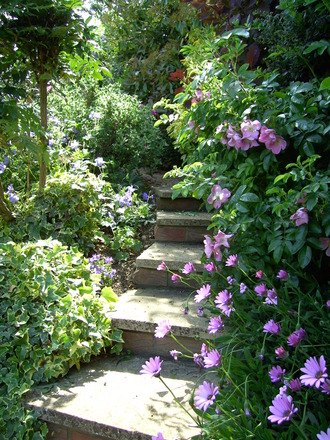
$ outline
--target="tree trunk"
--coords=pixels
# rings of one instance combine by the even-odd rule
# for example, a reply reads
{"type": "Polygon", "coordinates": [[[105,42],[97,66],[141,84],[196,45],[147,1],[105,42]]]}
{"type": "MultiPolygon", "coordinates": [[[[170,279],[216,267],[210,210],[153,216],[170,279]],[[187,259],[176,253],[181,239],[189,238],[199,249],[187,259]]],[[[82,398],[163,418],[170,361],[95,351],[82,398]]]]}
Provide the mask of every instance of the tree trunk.
{"type": "MultiPolygon", "coordinates": [[[[39,84],[40,98],[40,109],[41,125],[46,134],[47,128],[47,80],[40,80],[39,84]]],[[[39,185],[39,192],[41,192],[46,185],[47,167],[46,162],[46,158],[47,142],[46,137],[42,137],[41,141],[43,145],[43,150],[41,154],[40,162],[39,185]]]]}
{"type": "Polygon", "coordinates": [[[0,180],[0,215],[6,222],[12,221],[15,219],[14,217],[7,207],[4,200],[4,193],[2,183],[0,180]]]}

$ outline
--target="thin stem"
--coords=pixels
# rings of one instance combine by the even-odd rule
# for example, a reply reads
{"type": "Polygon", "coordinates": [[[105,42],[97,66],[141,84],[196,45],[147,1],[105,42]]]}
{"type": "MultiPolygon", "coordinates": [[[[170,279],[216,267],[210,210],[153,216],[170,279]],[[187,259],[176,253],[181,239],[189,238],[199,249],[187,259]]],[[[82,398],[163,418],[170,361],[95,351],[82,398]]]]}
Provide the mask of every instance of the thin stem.
{"type": "Polygon", "coordinates": [[[190,354],[194,355],[194,353],[186,347],[171,333],[170,334],[170,335],[175,342],[182,348],[189,353],[192,353],[190,354]]]}
{"type": "Polygon", "coordinates": [[[294,419],[291,419],[291,421],[296,427],[297,428],[304,439],[308,440],[308,438],[304,432],[296,422],[294,419]]]}
{"type": "Polygon", "coordinates": [[[167,385],[164,381],[161,376],[158,376],[159,379],[170,393],[174,399],[175,401],[184,411],[194,422],[197,425],[195,426],[200,426],[198,422],[186,409],[177,398],[172,391],[167,385]]]}

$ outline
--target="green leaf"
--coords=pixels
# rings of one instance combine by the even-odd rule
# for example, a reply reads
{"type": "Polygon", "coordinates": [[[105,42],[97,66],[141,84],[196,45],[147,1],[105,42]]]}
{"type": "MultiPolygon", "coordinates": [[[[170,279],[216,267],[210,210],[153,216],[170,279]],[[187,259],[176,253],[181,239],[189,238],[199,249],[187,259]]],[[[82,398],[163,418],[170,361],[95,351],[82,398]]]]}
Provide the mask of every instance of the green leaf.
{"type": "Polygon", "coordinates": [[[248,202],[255,203],[259,202],[259,198],[256,194],[252,193],[246,193],[242,195],[240,200],[243,201],[248,202]]]}
{"type": "Polygon", "coordinates": [[[322,81],[319,89],[320,91],[324,90],[328,90],[330,87],[330,77],[325,78],[323,81],[322,81]]]}
{"type": "Polygon", "coordinates": [[[310,262],[312,257],[312,251],[310,247],[308,246],[304,246],[300,251],[298,255],[298,262],[301,268],[305,268],[310,262]]]}
{"type": "Polygon", "coordinates": [[[118,297],[116,293],[115,293],[111,287],[105,287],[101,290],[101,294],[109,303],[118,302],[118,297]]]}

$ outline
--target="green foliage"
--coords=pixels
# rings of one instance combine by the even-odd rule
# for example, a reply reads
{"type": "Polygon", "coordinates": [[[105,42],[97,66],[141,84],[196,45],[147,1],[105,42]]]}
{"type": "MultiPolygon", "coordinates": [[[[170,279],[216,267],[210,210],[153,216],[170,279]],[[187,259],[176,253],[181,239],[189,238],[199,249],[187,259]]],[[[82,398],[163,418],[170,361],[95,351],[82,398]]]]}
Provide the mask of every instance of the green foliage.
{"type": "Polygon", "coordinates": [[[190,29],[199,25],[197,18],[197,13],[192,6],[178,0],[157,1],[153,0],[133,1],[128,2],[120,0],[106,2],[109,6],[107,12],[102,12],[102,22],[105,29],[102,47],[109,56],[112,64],[111,70],[115,79],[119,80],[124,90],[129,93],[138,95],[145,102],[154,102],[162,97],[172,96],[179,83],[169,81],[170,73],[182,68],[180,60],[180,49],[190,29]]]}
{"type": "Polygon", "coordinates": [[[205,201],[210,194],[212,186],[219,181],[222,188],[227,187],[233,194],[226,211],[215,215],[213,225],[240,234],[237,238],[243,246],[243,252],[262,256],[266,265],[278,264],[284,257],[289,262],[304,267],[311,263],[318,276],[322,277],[327,258],[317,258],[320,247],[320,237],[328,237],[329,219],[327,200],[329,177],[327,164],[317,159],[328,152],[328,120],[327,109],[329,98],[328,92],[319,90],[319,81],[293,82],[286,88],[280,87],[277,81],[277,74],[266,73],[259,69],[252,72],[246,64],[241,65],[239,60],[246,46],[240,38],[249,36],[246,29],[236,29],[216,37],[210,29],[200,35],[195,34],[193,43],[183,49],[186,56],[187,69],[193,75],[193,80],[177,98],[174,104],[164,103],[174,113],[168,117],[163,117],[161,122],[170,123],[169,130],[185,159],[186,166],[169,173],[184,177],[183,181],[173,188],[175,197],[181,192],[205,201]],[[233,130],[239,141],[242,137],[240,130],[241,124],[250,120],[260,121],[265,127],[276,129],[276,133],[286,146],[285,150],[273,152],[265,147],[261,142],[252,148],[248,145],[244,147],[235,146],[228,133],[233,130]],[[307,197],[309,225],[297,227],[290,218],[300,206],[295,206],[304,193],[307,197]],[[255,235],[259,238],[257,243],[254,239],[255,235]],[[290,174],[285,174],[288,167],[290,174]]]}
{"type": "Polygon", "coordinates": [[[131,183],[134,175],[137,175],[139,168],[150,168],[154,171],[166,161],[170,161],[173,154],[169,145],[168,138],[163,135],[160,129],[154,127],[155,118],[150,107],[142,105],[137,98],[122,92],[117,85],[99,85],[95,82],[88,83],[81,81],[80,85],[72,84],[50,94],[50,111],[52,115],[49,135],[66,145],[70,145],[71,140],[77,140],[83,148],[85,145],[93,156],[101,156],[108,162],[108,172],[111,182],[131,183]]]}
{"type": "Polygon", "coordinates": [[[259,42],[264,51],[265,63],[270,72],[277,69],[280,74],[280,81],[282,85],[287,85],[294,80],[307,81],[316,76],[322,76],[327,72],[330,53],[328,39],[330,20],[329,10],[323,2],[316,0],[312,2],[304,0],[281,0],[275,13],[265,13],[255,12],[256,19],[251,26],[259,32],[254,39],[259,42]]]}
{"type": "MultiPolygon", "coordinates": [[[[0,428],[1,438],[33,438],[31,433],[36,432],[36,438],[43,438],[37,435],[38,427],[33,425],[35,416],[21,406],[20,398],[34,385],[63,375],[73,366],[79,367],[81,362],[87,362],[92,355],[96,355],[110,345],[115,353],[119,350],[122,342],[119,331],[111,330],[110,321],[107,314],[116,298],[108,292],[100,289],[100,275],[90,273],[89,262],[77,248],[64,246],[56,240],[43,240],[32,243],[17,244],[7,239],[8,230],[1,230],[0,259],[1,300],[0,305],[0,362],[1,366],[0,387],[0,397],[1,415],[0,428]]],[[[41,432],[45,433],[44,426],[41,432]]]]}

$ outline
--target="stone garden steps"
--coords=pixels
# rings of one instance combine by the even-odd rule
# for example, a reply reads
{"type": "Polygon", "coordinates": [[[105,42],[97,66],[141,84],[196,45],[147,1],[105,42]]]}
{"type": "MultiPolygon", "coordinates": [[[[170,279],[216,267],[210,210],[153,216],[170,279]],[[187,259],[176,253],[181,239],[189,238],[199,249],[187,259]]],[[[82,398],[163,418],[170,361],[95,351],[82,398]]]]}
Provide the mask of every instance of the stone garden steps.
{"type": "Polygon", "coordinates": [[[150,439],[160,431],[167,440],[188,440],[199,432],[185,412],[179,408],[166,388],[157,378],[151,378],[140,375],[141,366],[151,357],[160,356],[163,360],[162,377],[180,401],[189,409],[188,400],[200,374],[200,368],[190,360],[174,361],[169,355],[170,350],[182,350],[169,336],[155,339],[154,334],[157,324],[166,318],[170,321],[174,335],[193,353],[200,353],[201,339],[207,335],[207,319],[198,317],[196,305],[190,300],[188,316],[183,314],[188,294],[194,295],[197,286],[188,288],[184,283],[173,283],[170,274],[156,269],[163,260],[170,270],[179,274],[186,263],[192,262],[198,272],[202,272],[203,238],[210,218],[208,214],[198,212],[199,202],[193,199],[182,199],[171,200],[172,190],[162,187],[155,190],[158,214],[155,229],[155,242],[136,259],[136,271],[134,277],[135,288],[122,294],[114,310],[110,312],[113,327],[123,330],[124,348],[132,357],[110,356],[100,357],[77,371],[72,371],[64,378],[56,382],[56,390],[45,395],[29,397],[26,404],[41,410],[41,418],[47,422],[50,429],[48,440],[134,440],[150,439]]]}

